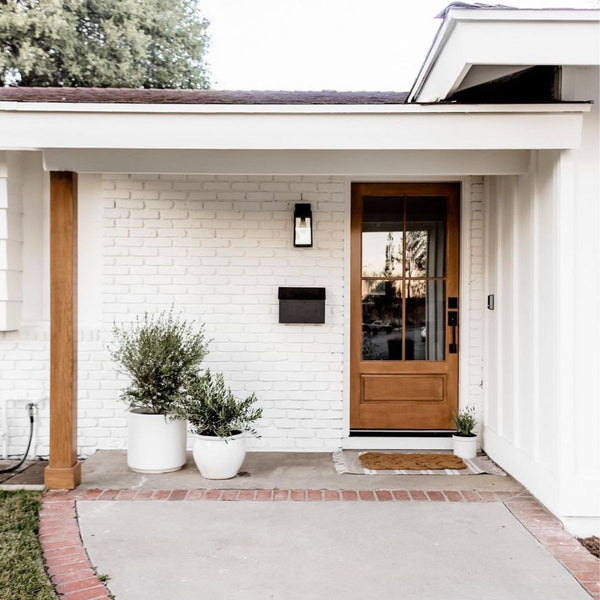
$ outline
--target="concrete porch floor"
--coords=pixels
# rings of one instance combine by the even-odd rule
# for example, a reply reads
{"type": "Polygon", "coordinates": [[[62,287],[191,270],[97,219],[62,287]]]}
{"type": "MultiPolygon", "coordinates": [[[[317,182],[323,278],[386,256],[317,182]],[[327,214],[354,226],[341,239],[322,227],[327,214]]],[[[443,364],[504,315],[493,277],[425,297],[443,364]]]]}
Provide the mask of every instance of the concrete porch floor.
{"type": "Polygon", "coordinates": [[[392,489],[416,489],[429,491],[448,490],[469,490],[499,492],[519,492],[525,488],[510,476],[487,475],[366,475],[338,474],[335,469],[331,453],[257,452],[249,452],[238,477],[228,480],[205,480],[198,471],[190,452],[184,469],[176,472],[160,474],[142,474],[131,471],[127,466],[125,450],[100,450],[82,463],[82,489],[252,489],[311,489],[334,490],[346,489],[365,490],[392,489]]]}

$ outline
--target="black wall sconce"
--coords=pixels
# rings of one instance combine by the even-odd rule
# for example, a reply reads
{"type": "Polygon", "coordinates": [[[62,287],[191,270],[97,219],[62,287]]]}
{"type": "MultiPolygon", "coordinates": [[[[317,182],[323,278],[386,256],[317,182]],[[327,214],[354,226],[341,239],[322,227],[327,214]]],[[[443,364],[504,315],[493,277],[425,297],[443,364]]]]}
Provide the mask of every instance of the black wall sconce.
{"type": "Polygon", "coordinates": [[[307,203],[300,203],[295,204],[294,219],[294,247],[312,247],[313,243],[312,218],[311,204],[307,203]]]}

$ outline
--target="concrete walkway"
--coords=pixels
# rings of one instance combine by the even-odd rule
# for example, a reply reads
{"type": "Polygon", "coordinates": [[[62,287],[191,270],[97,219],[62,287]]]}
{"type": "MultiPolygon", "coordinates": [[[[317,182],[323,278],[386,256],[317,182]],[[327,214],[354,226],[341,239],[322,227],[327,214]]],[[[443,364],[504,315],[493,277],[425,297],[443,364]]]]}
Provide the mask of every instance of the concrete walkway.
{"type": "Polygon", "coordinates": [[[504,492],[519,492],[524,488],[510,476],[482,475],[364,475],[336,474],[331,453],[253,452],[249,452],[238,476],[230,480],[213,481],[202,478],[189,452],[187,463],[183,469],[174,473],[156,474],[141,474],[130,471],[127,466],[125,451],[113,450],[100,450],[86,460],[82,467],[82,489],[258,489],[360,489],[365,490],[388,489],[453,490],[475,489],[479,491],[504,492]]]}
{"type": "MultiPolygon", "coordinates": [[[[79,522],[83,541],[93,564],[110,578],[108,585],[118,600],[278,599],[327,600],[343,599],[414,600],[589,600],[589,596],[564,567],[543,548],[502,503],[435,502],[196,502],[78,501],[79,522]]],[[[452,477],[443,477],[446,487],[452,477]]]]}

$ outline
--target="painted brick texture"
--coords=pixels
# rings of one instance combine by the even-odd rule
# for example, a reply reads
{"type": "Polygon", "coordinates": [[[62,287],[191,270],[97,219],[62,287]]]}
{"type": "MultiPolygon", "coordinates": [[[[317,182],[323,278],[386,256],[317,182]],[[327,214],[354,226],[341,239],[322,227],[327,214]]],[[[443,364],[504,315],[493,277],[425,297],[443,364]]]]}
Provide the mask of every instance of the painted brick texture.
{"type": "MultiPolygon", "coordinates": [[[[329,177],[103,175],[103,203],[103,271],[96,277],[102,293],[102,321],[97,328],[79,331],[79,450],[84,457],[99,449],[126,448],[126,413],[117,396],[125,381],[115,370],[106,349],[113,321],[130,320],[145,310],[156,311],[171,306],[205,325],[211,344],[206,366],[223,372],[236,395],[256,393],[264,410],[259,439],[249,441],[256,449],[325,450],[338,448],[343,434],[345,359],[344,355],[347,291],[345,276],[348,255],[349,199],[347,179],[329,177]],[[327,288],[326,325],[279,325],[277,293],[278,286],[321,286],[327,288]],[[292,215],[295,202],[311,202],[315,224],[313,249],[293,248],[292,215]]],[[[27,442],[28,424],[24,407],[29,400],[39,403],[39,423],[35,451],[44,457],[48,451],[48,325],[28,326],[17,332],[0,333],[0,400],[7,400],[10,435],[9,454],[22,453],[27,442]]],[[[483,178],[471,178],[464,191],[470,194],[469,236],[470,248],[469,283],[468,402],[481,410],[483,279],[483,178]]]]}
{"type": "MultiPolygon", "coordinates": [[[[261,439],[250,441],[251,446],[281,449],[321,449],[338,447],[342,432],[343,353],[345,311],[344,306],[345,182],[334,178],[262,177],[131,176],[120,180],[105,176],[103,304],[105,333],[114,321],[129,320],[144,310],[155,311],[172,306],[189,317],[205,323],[208,336],[212,340],[206,366],[223,372],[232,388],[241,396],[256,392],[265,413],[260,425],[261,439]],[[321,286],[327,289],[325,325],[279,325],[277,292],[278,286],[321,286]],[[311,202],[315,224],[313,249],[293,249],[292,220],[294,202],[311,202]]],[[[101,391],[116,393],[121,381],[116,378],[101,381],[101,391]]],[[[113,414],[110,429],[118,428],[120,408],[113,414]]],[[[108,375],[110,366],[105,364],[104,375],[108,375]]]]}
{"type": "Polygon", "coordinates": [[[484,325],[483,312],[485,308],[484,273],[484,177],[471,177],[466,191],[469,193],[470,217],[468,222],[461,225],[468,227],[469,251],[468,264],[460,266],[467,269],[469,274],[468,291],[468,330],[469,334],[468,343],[468,399],[462,399],[462,403],[471,405],[475,407],[478,421],[481,422],[483,418],[483,329],[484,325]]]}

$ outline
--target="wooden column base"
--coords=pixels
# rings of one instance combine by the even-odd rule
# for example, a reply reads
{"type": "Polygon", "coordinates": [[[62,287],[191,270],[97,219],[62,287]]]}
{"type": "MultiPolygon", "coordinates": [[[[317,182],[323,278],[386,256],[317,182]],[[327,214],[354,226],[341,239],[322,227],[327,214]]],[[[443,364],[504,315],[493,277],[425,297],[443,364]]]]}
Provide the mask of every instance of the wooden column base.
{"type": "Polygon", "coordinates": [[[44,473],[44,484],[47,489],[75,489],[81,482],[81,462],[76,462],[73,466],[61,468],[59,467],[46,467],[44,473]]]}

